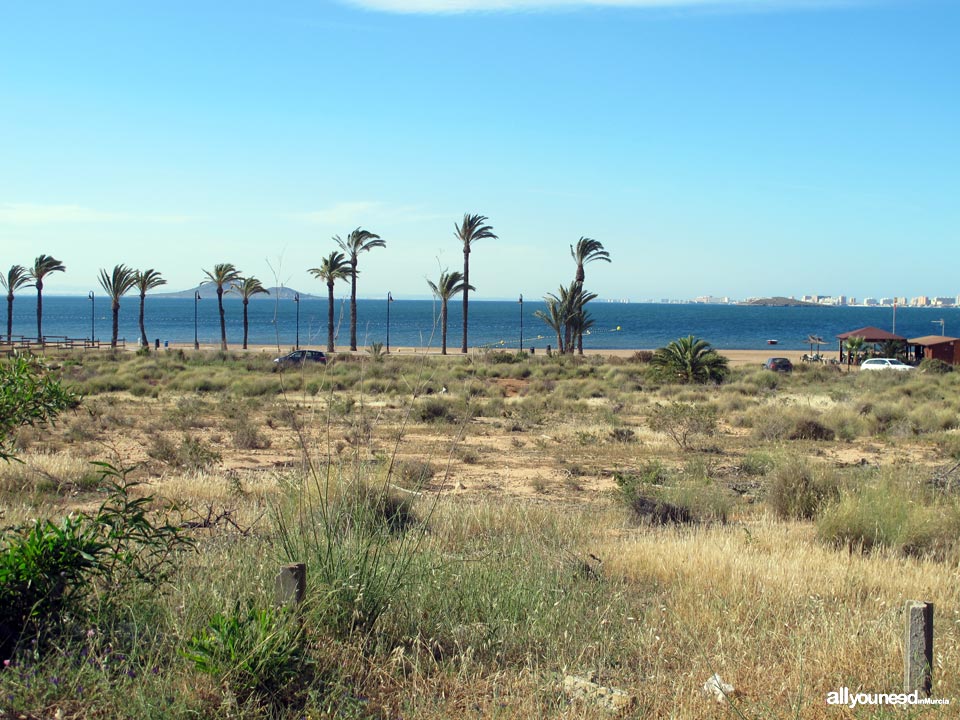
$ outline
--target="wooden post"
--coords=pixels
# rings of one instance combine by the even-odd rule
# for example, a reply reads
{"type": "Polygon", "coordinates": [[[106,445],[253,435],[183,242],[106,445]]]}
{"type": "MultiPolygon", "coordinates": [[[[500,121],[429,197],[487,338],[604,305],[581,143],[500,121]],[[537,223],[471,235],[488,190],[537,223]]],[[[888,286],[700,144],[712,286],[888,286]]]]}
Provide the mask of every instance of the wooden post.
{"type": "Polygon", "coordinates": [[[276,593],[276,604],[280,607],[290,607],[295,608],[304,600],[306,592],[306,565],[301,563],[283,566],[277,576],[275,581],[276,593]]]}
{"type": "Polygon", "coordinates": [[[933,641],[933,623],[934,607],[932,603],[916,601],[907,601],[905,609],[904,662],[904,692],[909,693],[918,692],[920,697],[929,697],[932,691],[933,641]]]}

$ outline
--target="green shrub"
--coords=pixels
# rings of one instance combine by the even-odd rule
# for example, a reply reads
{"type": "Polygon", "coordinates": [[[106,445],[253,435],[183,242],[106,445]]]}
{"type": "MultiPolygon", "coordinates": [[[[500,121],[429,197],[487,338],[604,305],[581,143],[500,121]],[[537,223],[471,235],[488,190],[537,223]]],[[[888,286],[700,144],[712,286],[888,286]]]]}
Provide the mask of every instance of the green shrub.
{"type": "Polygon", "coordinates": [[[240,703],[246,703],[256,696],[276,706],[290,705],[289,691],[297,679],[303,679],[307,661],[301,629],[290,615],[270,609],[256,609],[251,602],[244,609],[238,600],[232,612],[215,615],[204,629],[196,633],[189,639],[183,654],[199,671],[213,676],[222,684],[228,687],[240,703]]]}
{"type": "Polygon", "coordinates": [[[166,437],[158,434],[153,440],[147,451],[148,456],[176,468],[191,470],[203,470],[221,461],[222,457],[213,447],[200,439],[184,435],[179,444],[175,444],[166,437]]]}
{"type": "Polygon", "coordinates": [[[107,463],[94,463],[99,468],[107,497],[94,514],[82,513],[63,518],[59,523],[37,520],[30,526],[5,531],[0,541],[0,651],[9,650],[26,631],[44,634],[58,626],[67,614],[76,618],[86,612],[85,599],[97,583],[105,590],[108,603],[121,601],[126,591],[138,584],[157,589],[170,578],[178,552],[194,547],[179,523],[172,523],[164,516],[157,518],[149,511],[156,501],[153,496],[134,497],[131,492],[139,483],[128,480],[129,469],[117,469],[107,463]]]}
{"type": "Polygon", "coordinates": [[[11,443],[15,432],[19,427],[44,425],[51,422],[66,409],[76,406],[78,400],[73,393],[63,388],[59,380],[50,373],[49,368],[40,361],[27,356],[17,355],[0,364],[0,460],[9,459],[12,455],[11,443]]]}
{"type": "Polygon", "coordinates": [[[803,440],[832,441],[835,437],[835,432],[830,428],[825,426],[818,420],[811,418],[805,418],[797,421],[792,431],[788,437],[792,440],[803,440]]]}
{"type": "Polygon", "coordinates": [[[918,367],[919,371],[930,374],[937,374],[941,375],[953,372],[954,368],[953,365],[938,359],[928,358],[924,358],[920,363],[918,367]]]}
{"type": "Polygon", "coordinates": [[[456,415],[453,409],[453,402],[442,398],[435,398],[431,397],[416,403],[413,413],[414,418],[420,422],[429,423],[449,423],[456,422],[456,415]]]}
{"type": "Polygon", "coordinates": [[[866,552],[879,548],[889,548],[906,555],[945,557],[956,551],[960,534],[960,504],[955,497],[939,495],[932,496],[889,478],[882,478],[877,481],[854,487],[845,492],[839,501],[823,513],[817,524],[817,532],[820,539],[836,546],[866,552]]]}
{"type": "Polygon", "coordinates": [[[269,439],[260,430],[257,426],[247,414],[242,414],[230,422],[229,429],[233,440],[234,448],[248,450],[265,449],[270,447],[271,443],[269,439]]]}
{"type": "Polygon", "coordinates": [[[768,476],[769,482],[767,489],[766,501],[780,519],[815,519],[827,503],[835,501],[839,495],[839,483],[835,475],[824,468],[815,467],[806,461],[799,458],[789,458],[777,464],[768,476]]]}
{"type": "Polygon", "coordinates": [[[394,463],[392,474],[394,481],[407,488],[419,488],[428,483],[436,475],[436,469],[431,462],[424,460],[399,460],[394,463]]]}
{"type": "Polygon", "coordinates": [[[700,405],[677,402],[673,402],[668,405],[658,405],[651,412],[646,422],[652,431],[668,435],[681,449],[685,450],[690,448],[694,438],[714,435],[717,428],[717,413],[714,407],[707,405],[700,405]]]}

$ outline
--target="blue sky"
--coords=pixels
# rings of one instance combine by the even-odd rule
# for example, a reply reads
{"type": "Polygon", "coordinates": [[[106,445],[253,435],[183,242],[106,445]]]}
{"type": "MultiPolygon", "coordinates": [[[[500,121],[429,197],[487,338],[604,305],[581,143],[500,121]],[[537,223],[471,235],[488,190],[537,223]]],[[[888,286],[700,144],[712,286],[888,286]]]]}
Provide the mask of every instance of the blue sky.
{"type": "Polygon", "coordinates": [[[360,296],[422,296],[442,267],[459,268],[463,257],[452,228],[465,212],[486,214],[501,239],[479,242],[470,258],[476,299],[542,295],[573,278],[568,246],[583,235],[603,241],[615,262],[589,266],[586,284],[604,297],[645,298],[819,293],[858,295],[960,295],[955,255],[960,239],[960,43],[960,4],[952,0],[690,0],[359,0],[336,2],[61,2],[0,0],[0,265],[25,264],[42,252],[64,260],[69,271],[47,282],[47,293],[83,292],[96,286],[97,270],[119,262],[161,270],[173,290],[194,286],[215,262],[233,262],[245,273],[321,294],[323,287],[306,272],[334,247],[330,237],[361,226],[384,236],[388,246],[361,257],[360,296]]]}

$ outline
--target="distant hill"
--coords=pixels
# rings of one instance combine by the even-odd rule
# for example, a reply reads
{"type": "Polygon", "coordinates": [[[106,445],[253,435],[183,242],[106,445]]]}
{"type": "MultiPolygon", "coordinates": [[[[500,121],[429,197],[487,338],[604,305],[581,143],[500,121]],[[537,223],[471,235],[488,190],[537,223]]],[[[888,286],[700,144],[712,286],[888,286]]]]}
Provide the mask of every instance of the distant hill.
{"type": "MultiPolygon", "coordinates": [[[[199,290],[201,297],[216,296],[216,287],[212,284],[205,284],[190,289],[173,292],[151,293],[149,297],[166,298],[193,298],[195,293],[199,290]]],[[[282,287],[271,287],[267,289],[270,295],[260,294],[251,297],[251,301],[276,300],[274,299],[292,300],[297,292],[294,288],[282,287]]],[[[300,298],[305,299],[315,299],[321,296],[300,292],[300,298]]],[[[225,297],[238,297],[237,293],[233,292],[228,293],[225,288],[225,297]]]]}
{"type": "Polygon", "coordinates": [[[807,302],[780,296],[774,296],[775,297],[753,299],[739,303],[743,305],[774,307],[822,307],[817,303],[807,302]]]}

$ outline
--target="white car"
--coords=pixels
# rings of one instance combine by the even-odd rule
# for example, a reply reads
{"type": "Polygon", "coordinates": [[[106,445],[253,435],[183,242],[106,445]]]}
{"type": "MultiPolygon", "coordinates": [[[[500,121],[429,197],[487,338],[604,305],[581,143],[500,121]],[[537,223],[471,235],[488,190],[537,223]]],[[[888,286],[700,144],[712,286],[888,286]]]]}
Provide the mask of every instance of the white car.
{"type": "Polygon", "coordinates": [[[894,358],[872,358],[865,361],[860,365],[860,369],[873,371],[884,370],[909,371],[914,369],[914,367],[906,364],[899,360],[894,358]]]}

